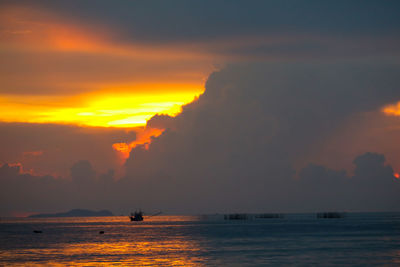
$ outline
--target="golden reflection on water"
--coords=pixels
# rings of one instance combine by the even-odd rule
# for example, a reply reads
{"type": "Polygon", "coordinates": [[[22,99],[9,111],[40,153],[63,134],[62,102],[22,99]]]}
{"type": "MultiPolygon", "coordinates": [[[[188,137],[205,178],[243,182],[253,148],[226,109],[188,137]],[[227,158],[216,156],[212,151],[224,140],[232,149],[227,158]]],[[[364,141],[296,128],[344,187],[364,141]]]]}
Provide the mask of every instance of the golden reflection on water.
{"type": "MultiPolygon", "coordinates": [[[[171,216],[148,219],[146,223],[124,223],[128,218],[124,217],[109,217],[108,221],[98,225],[92,223],[97,222],[99,218],[91,218],[67,219],[68,223],[59,227],[67,231],[72,228],[76,229],[87,228],[82,230],[82,236],[78,236],[79,242],[69,240],[69,242],[61,241],[63,233],[59,233],[60,241],[54,240],[51,246],[42,246],[39,241],[37,247],[21,248],[17,250],[0,251],[0,257],[4,260],[11,262],[13,266],[129,266],[200,266],[204,265],[204,260],[197,256],[201,248],[198,242],[185,235],[178,234],[171,236],[162,229],[179,227],[179,225],[172,225],[168,222],[188,219],[171,216]],[[99,234],[99,229],[105,229],[105,234],[99,234]]],[[[47,231],[39,235],[33,235],[32,242],[37,238],[47,238],[47,231]]],[[[46,221],[54,223],[60,222],[60,218],[54,218],[46,221]]],[[[44,219],[30,221],[45,221],[44,219]]]]}
{"type": "Polygon", "coordinates": [[[195,243],[184,240],[174,240],[176,241],[146,242],[123,242],[85,243],[71,244],[54,248],[40,249],[26,249],[16,254],[10,252],[0,253],[1,257],[7,258],[13,261],[13,265],[26,266],[32,266],[36,265],[47,266],[138,266],[203,266],[201,258],[190,255],[190,253],[198,250],[195,243]],[[41,258],[46,257],[50,260],[46,262],[36,260],[34,255],[40,255],[41,258]],[[20,264],[15,264],[14,258],[16,260],[20,257],[24,257],[26,261],[20,264]]]}
{"type": "Polygon", "coordinates": [[[73,244],[66,246],[61,250],[64,255],[83,255],[87,254],[92,255],[96,255],[96,262],[86,262],[77,260],[75,263],[69,262],[67,263],[79,265],[84,264],[87,266],[96,266],[100,263],[108,265],[151,266],[157,265],[160,266],[200,266],[200,259],[190,256],[188,252],[199,250],[194,243],[184,240],[173,240],[175,241],[139,242],[98,243],[73,244]]]}

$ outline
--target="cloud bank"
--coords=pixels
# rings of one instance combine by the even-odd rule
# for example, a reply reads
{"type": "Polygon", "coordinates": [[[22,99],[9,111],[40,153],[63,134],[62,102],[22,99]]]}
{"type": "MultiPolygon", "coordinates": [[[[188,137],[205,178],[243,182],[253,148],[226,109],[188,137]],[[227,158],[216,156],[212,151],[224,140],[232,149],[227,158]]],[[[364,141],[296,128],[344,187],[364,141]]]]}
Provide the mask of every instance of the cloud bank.
{"type": "Polygon", "coordinates": [[[123,163],[116,152],[112,147],[113,143],[126,142],[130,142],[136,139],[135,129],[99,128],[101,127],[83,127],[67,125],[47,124],[11,123],[0,123],[0,137],[2,149],[0,151],[0,164],[9,163],[21,163],[25,171],[33,170],[36,175],[50,174],[54,176],[60,176],[67,177],[70,173],[70,168],[76,161],[81,160],[89,159],[96,170],[100,172],[106,172],[110,169],[114,169],[123,163]]]}
{"type": "Polygon", "coordinates": [[[167,128],[161,135],[153,139],[150,145],[136,145],[125,163],[126,176],[118,180],[113,179],[113,171],[97,173],[88,161],[79,161],[71,167],[71,180],[56,179],[49,176],[35,176],[31,174],[22,174],[17,167],[2,165],[1,172],[3,213],[23,209],[33,211],[48,211],[79,207],[83,208],[110,209],[117,213],[126,212],[137,207],[149,210],[162,210],[175,213],[238,212],[262,212],[266,211],[289,212],[332,210],[350,210],[373,211],[398,210],[397,205],[400,195],[399,181],[395,177],[392,167],[386,162],[384,155],[371,152],[361,154],[354,159],[354,174],[313,163],[312,153],[319,150],[343,125],[351,124],[357,114],[368,114],[379,111],[382,106],[400,100],[400,69],[397,65],[385,64],[346,64],[331,63],[327,64],[247,64],[233,65],[212,74],[207,81],[205,92],[194,102],[183,107],[183,112],[176,117],[157,115],[148,122],[148,128],[167,128]],[[295,167],[298,162],[310,162],[299,169],[295,167]]]}
{"type": "MultiPolygon", "coordinates": [[[[217,211],[221,209],[245,210],[276,209],[292,210],[301,194],[307,194],[311,192],[304,187],[302,192],[298,192],[295,177],[294,164],[316,149],[341,125],[353,114],[377,110],[385,104],[400,100],[399,81],[399,67],[394,65],[342,64],[292,64],[245,64],[231,66],[210,76],[206,84],[206,91],[197,101],[184,107],[182,113],[174,119],[174,126],[153,141],[148,150],[138,146],[134,149],[126,163],[127,176],[133,187],[144,188],[143,194],[137,199],[146,198],[146,194],[156,195],[156,199],[161,203],[170,202],[174,206],[184,209],[191,203],[193,209],[217,211]]],[[[316,206],[307,200],[306,205],[295,209],[306,209],[316,206]]],[[[359,203],[358,208],[370,209],[370,206],[359,203]]],[[[330,199],[336,203],[333,195],[330,199]]]]}

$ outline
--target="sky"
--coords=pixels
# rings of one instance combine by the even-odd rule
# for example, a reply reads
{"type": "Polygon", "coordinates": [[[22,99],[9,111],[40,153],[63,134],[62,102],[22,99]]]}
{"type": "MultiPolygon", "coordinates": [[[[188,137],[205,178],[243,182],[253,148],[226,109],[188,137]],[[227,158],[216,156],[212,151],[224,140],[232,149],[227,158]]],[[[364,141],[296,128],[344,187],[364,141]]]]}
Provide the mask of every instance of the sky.
{"type": "Polygon", "coordinates": [[[400,191],[400,47],[400,4],[396,1],[256,1],[180,1],[15,1],[1,0],[0,9],[0,216],[24,216],[35,213],[64,211],[74,208],[109,209],[118,215],[139,208],[149,212],[161,210],[167,213],[263,212],[312,212],[330,210],[353,211],[399,211],[400,191]]]}

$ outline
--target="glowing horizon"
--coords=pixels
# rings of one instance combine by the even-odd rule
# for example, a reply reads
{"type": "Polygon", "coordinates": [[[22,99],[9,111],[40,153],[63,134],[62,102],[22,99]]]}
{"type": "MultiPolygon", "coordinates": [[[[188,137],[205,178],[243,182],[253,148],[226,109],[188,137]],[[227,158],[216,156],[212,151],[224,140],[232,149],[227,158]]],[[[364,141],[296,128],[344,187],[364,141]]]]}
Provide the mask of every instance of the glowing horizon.
{"type": "MultiPolygon", "coordinates": [[[[172,116],[178,114],[181,110],[181,106],[194,100],[203,90],[201,86],[189,85],[168,84],[164,86],[157,85],[167,89],[164,93],[153,94],[121,92],[111,93],[110,91],[102,93],[96,92],[85,95],[66,97],[53,96],[49,97],[16,96],[0,97],[0,110],[1,114],[0,121],[5,122],[48,123],[73,124],[83,126],[113,127],[126,128],[141,126],[145,125],[147,120],[156,114],[166,114],[172,116]],[[185,87],[191,90],[171,90],[171,88],[178,88],[185,87]]],[[[153,86],[150,83],[146,86],[153,86]]]]}

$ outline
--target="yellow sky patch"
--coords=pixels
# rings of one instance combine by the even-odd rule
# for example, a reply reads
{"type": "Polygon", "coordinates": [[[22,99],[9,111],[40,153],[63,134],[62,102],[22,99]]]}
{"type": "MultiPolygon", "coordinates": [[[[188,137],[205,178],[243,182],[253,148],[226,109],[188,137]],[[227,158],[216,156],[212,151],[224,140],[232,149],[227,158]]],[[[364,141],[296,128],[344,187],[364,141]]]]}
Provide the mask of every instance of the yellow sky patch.
{"type": "MultiPolygon", "coordinates": [[[[177,91],[167,90],[163,93],[152,94],[148,94],[141,92],[131,93],[127,92],[121,93],[114,93],[106,92],[66,97],[62,97],[12,96],[0,97],[0,120],[6,122],[52,123],[73,124],[90,126],[113,127],[133,127],[145,125],[146,121],[156,114],[159,113],[171,115],[175,115],[180,112],[181,106],[192,101],[196,95],[200,94],[203,90],[201,86],[188,85],[190,90],[184,91],[177,91]]],[[[173,87],[175,85],[165,85],[173,87]]]]}

